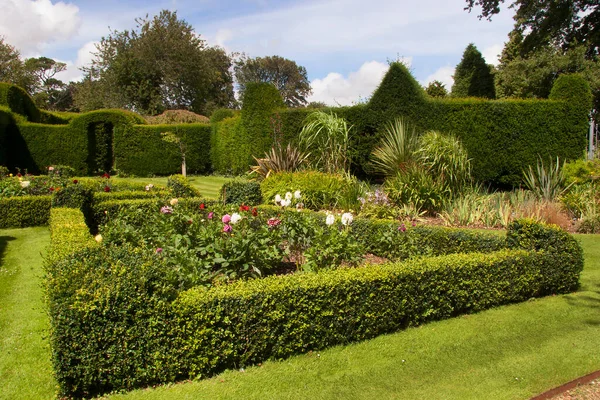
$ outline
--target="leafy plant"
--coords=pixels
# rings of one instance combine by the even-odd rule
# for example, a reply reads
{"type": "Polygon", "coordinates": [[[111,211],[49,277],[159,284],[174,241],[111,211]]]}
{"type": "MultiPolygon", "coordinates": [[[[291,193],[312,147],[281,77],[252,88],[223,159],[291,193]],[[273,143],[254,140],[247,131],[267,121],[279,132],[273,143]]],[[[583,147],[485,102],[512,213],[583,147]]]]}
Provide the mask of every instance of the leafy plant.
{"type": "Polygon", "coordinates": [[[251,167],[251,174],[256,174],[257,178],[261,180],[268,177],[271,173],[284,172],[294,172],[301,169],[310,155],[310,153],[304,153],[297,148],[289,144],[285,148],[278,144],[277,144],[268,151],[263,158],[254,158],[258,165],[251,167]]]}
{"type": "Polygon", "coordinates": [[[545,165],[540,156],[535,169],[530,165],[527,170],[523,172],[524,177],[524,181],[528,189],[535,193],[540,198],[549,201],[553,201],[565,192],[570,185],[566,185],[566,177],[564,171],[561,167],[559,157],[556,158],[556,163],[550,161],[549,165],[545,165]]]}
{"type": "Polygon", "coordinates": [[[398,173],[395,177],[389,178],[384,182],[384,187],[390,199],[397,205],[414,205],[415,209],[421,211],[425,211],[430,214],[434,214],[437,211],[441,210],[447,198],[449,198],[450,192],[449,188],[441,182],[437,180],[426,170],[416,165],[411,165],[406,171],[398,173]]]}
{"type": "Polygon", "coordinates": [[[347,154],[350,128],[344,118],[338,117],[334,112],[328,113],[321,111],[316,111],[309,114],[305,120],[304,125],[300,133],[300,148],[304,151],[310,153],[308,160],[311,167],[317,170],[321,170],[327,173],[336,173],[345,172],[349,166],[347,154]]]}
{"type": "Polygon", "coordinates": [[[236,204],[257,205],[262,202],[262,195],[260,185],[258,182],[250,182],[238,180],[232,180],[232,181],[225,183],[220,190],[219,200],[225,204],[236,204]]]}
{"type": "Polygon", "coordinates": [[[419,135],[414,127],[409,126],[407,122],[400,118],[398,118],[393,121],[387,123],[384,128],[381,144],[372,151],[371,160],[373,170],[387,176],[393,176],[400,172],[405,171],[413,164],[417,162],[416,153],[419,147],[419,135]]]}
{"type": "Polygon", "coordinates": [[[459,140],[455,137],[451,135],[442,134],[436,131],[429,131],[421,137],[416,155],[420,164],[427,168],[433,176],[442,181],[444,185],[448,186],[453,195],[460,193],[472,184],[471,171],[471,160],[469,159],[466,151],[459,140]]]}
{"type": "Polygon", "coordinates": [[[167,181],[167,187],[172,190],[174,197],[201,197],[201,193],[194,186],[190,184],[186,177],[182,175],[170,175],[167,181]]]}

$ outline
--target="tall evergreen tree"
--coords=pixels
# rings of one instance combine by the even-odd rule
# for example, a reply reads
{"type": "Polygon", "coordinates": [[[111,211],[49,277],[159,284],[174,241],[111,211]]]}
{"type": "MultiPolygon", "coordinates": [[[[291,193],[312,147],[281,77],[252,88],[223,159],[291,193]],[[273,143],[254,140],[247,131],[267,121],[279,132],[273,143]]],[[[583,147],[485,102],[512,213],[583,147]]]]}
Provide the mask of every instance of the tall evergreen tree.
{"type": "Polygon", "coordinates": [[[454,97],[480,97],[494,99],[495,97],[494,79],[491,66],[487,65],[482,55],[472,42],[467,47],[459,64],[457,65],[454,76],[454,82],[451,95],[454,97]]]}

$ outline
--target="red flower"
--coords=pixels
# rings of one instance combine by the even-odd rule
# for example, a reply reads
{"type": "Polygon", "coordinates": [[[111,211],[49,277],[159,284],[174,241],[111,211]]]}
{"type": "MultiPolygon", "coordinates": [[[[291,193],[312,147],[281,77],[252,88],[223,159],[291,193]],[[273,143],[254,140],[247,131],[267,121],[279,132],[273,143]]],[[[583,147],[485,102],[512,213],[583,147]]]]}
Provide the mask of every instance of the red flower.
{"type": "Polygon", "coordinates": [[[22,177],[22,174],[21,173],[17,173],[17,177],[22,177]]]}
{"type": "Polygon", "coordinates": [[[249,206],[242,204],[239,209],[241,210],[239,211],[249,211],[250,207],[249,209],[249,206]]]}
{"type": "Polygon", "coordinates": [[[73,180],[73,184],[78,184],[78,180],[73,180]]]}
{"type": "Polygon", "coordinates": [[[52,188],[51,186],[49,189],[50,192],[53,192],[54,190],[53,186],[52,188]]]}
{"type": "Polygon", "coordinates": [[[274,227],[279,225],[281,222],[282,221],[276,218],[270,218],[267,222],[270,227],[274,227]]]}
{"type": "Polygon", "coordinates": [[[193,221],[194,220],[190,219],[186,222],[191,225],[193,222],[193,221]]]}
{"type": "Polygon", "coordinates": [[[205,209],[205,204],[203,203],[202,202],[199,206],[200,209],[205,209]]]}
{"type": "Polygon", "coordinates": [[[105,186],[104,188],[104,192],[110,192],[111,190],[112,189],[108,186],[105,186]]]}
{"type": "Polygon", "coordinates": [[[252,210],[252,215],[256,217],[258,214],[257,208],[255,206],[252,210]]]}
{"type": "Polygon", "coordinates": [[[107,173],[105,173],[101,176],[104,178],[105,178],[109,179],[110,177],[111,176],[107,173]]]}

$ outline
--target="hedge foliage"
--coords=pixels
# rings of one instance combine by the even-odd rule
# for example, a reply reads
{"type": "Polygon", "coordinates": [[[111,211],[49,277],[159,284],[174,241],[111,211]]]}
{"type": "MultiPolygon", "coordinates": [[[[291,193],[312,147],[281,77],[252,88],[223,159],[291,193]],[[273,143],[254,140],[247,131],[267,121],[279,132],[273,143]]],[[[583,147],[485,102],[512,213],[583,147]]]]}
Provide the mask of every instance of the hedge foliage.
{"type": "Polygon", "coordinates": [[[211,126],[206,124],[151,125],[123,125],[116,127],[114,134],[114,149],[115,167],[120,173],[131,174],[140,176],[167,175],[181,171],[182,158],[179,146],[175,143],[168,143],[162,139],[161,132],[173,132],[178,136],[185,146],[186,164],[188,173],[206,174],[212,171],[210,146],[211,142],[211,126]]]}
{"type": "Polygon", "coordinates": [[[219,195],[219,200],[225,204],[234,204],[257,205],[262,203],[262,195],[260,182],[252,181],[233,180],[224,184],[221,188],[219,195]]]}
{"type": "MultiPolygon", "coordinates": [[[[179,293],[169,285],[168,268],[161,264],[161,258],[129,247],[94,246],[89,235],[79,241],[84,249],[76,255],[49,262],[47,266],[47,289],[52,326],[53,360],[61,395],[80,397],[182,379],[208,376],[228,368],[237,368],[266,360],[369,338],[433,320],[446,318],[553,293],[564,293],[576,288],[583,261],[581,249],[574,239],[560,230],[526,221],[519,221],[510,227],[509,239],[498,252],[499,239],[481,241],[480,253],[464,253],[412,258],[405,262],[256,279],[207,289],[195,288],[179,293]]],[[[74,219],[55,219],[54,212],[77,214],[78,210],[53,210],[53,246],[70,231],[64,227],[78,226],[83,234],[83,215],[78,214],[79,225],[74,219]]],[[[440,229],[438,237],[456,238],[448,241],[450,251],[467,249],[461,244],[476,239],[476,235],[461,237],[457,230],[440,229]]]]}
{"type": "MultiPolygon", "coordinates": [[[[550,100],[523,100],[439,99],[428,98],[419,84],[411,75],[407,68],[399,63],[392,63],[388,72],[368,104],[331,109],[354,126],[350,140],[350,153],[353,172],[363,177],[370,175],[369,158],[372,150],[378,143],[380,131],[384,123],[402,116],[422,131],[435,130],[455,135],[461,140],[472,160],[474,179],[500,186],[518,186],[521,182],[522,170],[536,163],[538,156],[566,159],[577,159],[585,148],[591,99],[588,85],[578,76],[564,76],[555,83],[555,89],[550,100]]],[[[306,113],[298,110],[276,110],[282,121],[283,138],[297,138],[306,113]]]]}
{"type": "Polygon", "coordinates": [[[34,226],[47,225],[49,220],[52,196],[21,196],[19,197],[4,197],[0,198],[0,229],[30,227],[34,226]]]}

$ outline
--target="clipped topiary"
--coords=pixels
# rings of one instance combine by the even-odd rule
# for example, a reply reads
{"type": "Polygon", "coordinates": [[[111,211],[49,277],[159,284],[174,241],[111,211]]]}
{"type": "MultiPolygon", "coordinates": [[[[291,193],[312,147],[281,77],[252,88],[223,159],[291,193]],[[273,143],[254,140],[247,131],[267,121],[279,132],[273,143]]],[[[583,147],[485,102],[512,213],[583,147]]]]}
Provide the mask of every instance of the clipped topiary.
{"type": "Polygon", "coordinates": [[[564,75],[560,75],[555,81],[550,93],[549,99],[554,100],[563,100],[572,104],[574,103],[583,108],[588,110],[592,109],[593,96],[588,82],[579,74],[566,74],[564,75]]]}
{"type": "Polygon", "coordinates": [[[0,105],[8,107],[12,112],[26,117],[29,122],[40,122],[40,112],[27,92],[23,89],[15,85],[0,82],[0,105]]]}
{"type": "Polygon", "coordinates": [[[250,181],[233,180],[224,184],[221,189],[219,200],[225,204],[234,204],[257,205],[262,202],[262,196],[261,187],[258,182],[250,181]]]}
{"type": "Polygon", "coordinates": [[[168,178],[167,183],[167,187],[172,190],[174,197],[201,197],[201,194],[198,189],[191,185],[187,179],[187,178],[180,174],[172,175],[168,178]]]}

